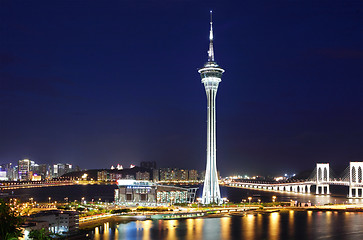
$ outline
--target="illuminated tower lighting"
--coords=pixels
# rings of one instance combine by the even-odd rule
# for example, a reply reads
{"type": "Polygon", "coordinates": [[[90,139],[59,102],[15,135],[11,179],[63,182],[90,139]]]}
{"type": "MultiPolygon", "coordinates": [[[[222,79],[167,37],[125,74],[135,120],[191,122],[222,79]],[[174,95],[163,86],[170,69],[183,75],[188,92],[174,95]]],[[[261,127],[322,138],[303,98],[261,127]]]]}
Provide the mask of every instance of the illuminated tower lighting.
{"type": "Polygon", "coordinates": [[[220,190],[218,180],[217,170],[216,163],[216,112],[215,107],[216,95],[219,83],[221,80],[222,75],[225,71],[214,61],[213,38],[213,34],[212,11],[210,11],[210,32],[209,39],[210,41],[208,55],[208,60],[204,67],[198,70],[201,76],[201,80],[204,85],[207,97],[207,161],[205,178],[202,197],[202,203],[205,204],[215,203],[220,204],[221,202],[220,190]]]}

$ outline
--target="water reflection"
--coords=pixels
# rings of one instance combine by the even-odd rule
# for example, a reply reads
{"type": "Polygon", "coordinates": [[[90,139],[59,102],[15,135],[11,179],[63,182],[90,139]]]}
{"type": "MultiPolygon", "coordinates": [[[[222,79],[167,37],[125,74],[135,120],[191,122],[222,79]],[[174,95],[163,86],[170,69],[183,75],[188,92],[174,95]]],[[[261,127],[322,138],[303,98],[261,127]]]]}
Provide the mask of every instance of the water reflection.
{"type": "Polygon", "coordinates": [[[95,240],[99,240],[100,238],[99,227],[95,227],[95,231],[94,238],[95,240]]]}
{"type": "Polygon", "coordinates": [[[194,223],[195,225],[195,219],[187,219],[186,222],[187,238],[188,239],[192,239],[195,237],[193,236],[195,232],[194,223]]]}
{"type": "Polygon", "coordinates": [[[254,215],[250,214],[243,218],[242,219],[242,225],[243,235],[244,235],[246,239],[255,239],[255,235],[254,237],[255,231],[255,221],[256,217],[254,215]]]}
{"type": "Polygon", "coordinates": [[[167,230],[167,238],[165,239],[171,240],[175,240],[177,238],[176,235],[176,229],[179,223],[179,220],[166,220],[167,230]]]}
{"type": "Polygon", "coordinates": [[[119,239],[119,232],[117,227],[115,230],[114,237],[114,239],[119,239]]]}
{"type": "Polygon", "coordinates": [[[272,213],[271,212],[269,219],[269,239],[273,240],[277,240],[279,239],[280,225],[280,213],[276,212],[272,213]]]}
{"type": "Polygon", "coordinates": [[[105,239],[109,239],[109,233],[110,231],[109,226],[109,222],[107,222],[103,224],[103,238],[105,239]]]}
{"type": "MultiPolygon", "coordinates": [[[[306,212],[307,217],[306,220],[306,225],[309,226],[313,226],[312,218],[313,214],[313,211],[310,211],[310,210],[306,212]]],[[[312,235],[312,227],[307,227],[306,230],[307,235],[310,236],[312,235]]]]}
{"type": "Polygon", "coordinates": [[[277,212],[269,214],[263,214],[240,216],[213,218],[179,219],[181,220],[155,220],[137,221],[117,224],[108,222],[98,227],[94,228],[92,239],[98,240],[105,239],[149,240],[154,239],[166,239],[170,240],[185,239],[199,240],[200,239],[210,240],[219,239],[225,240],[230,239],[244,239],[248,240],[259,239],[268,239],[273,240],[284,239],[327,239],[339,237],[339,239],[363,239],[363,213],[341,213],[329,211],[323,212],[318,212],[308,211],[304,212],[298,211],[288,211],[284,212],[277,212]]]}
{"type": "Polygon", "coordinates": [[[223,217],[220,219],[221,229],[221,239],[224,240],[229,240],[230,238],[231,219],[230,217],[223,217]]]}
{"type": "Polygon", "coordinates": [[[200,219],[204,221],[202,235],[202,239],[208,239],[206,240],[213,239],[220,239],[221,231],[221,222],[219,218],[206,218],[204,219],[200,219]]]}
{"type": "Polygon", "coordinates": [[[140,221],[140,230],[142,231],[141,235],[143,240],[148,240],[152,239],[150,237],[150,230],[152,227],[152,220],[148,220],[144,221],[140,221]]]}
{"type": "Polygon", "coordinates": [[[195,229],[195,238],[193,239],[202,239],[203,233],[203,231],[204,219],[195,219],[194,225],[195,229]]]}
{"type": "Polygon", "coordinates": [[[293,210],[289,211],[289,218],[288,222],[289,234],[289,239],[293,239],[294,233],[295,231],[294,226],[295,222],[294,217],[295,214],[293,210]]]}

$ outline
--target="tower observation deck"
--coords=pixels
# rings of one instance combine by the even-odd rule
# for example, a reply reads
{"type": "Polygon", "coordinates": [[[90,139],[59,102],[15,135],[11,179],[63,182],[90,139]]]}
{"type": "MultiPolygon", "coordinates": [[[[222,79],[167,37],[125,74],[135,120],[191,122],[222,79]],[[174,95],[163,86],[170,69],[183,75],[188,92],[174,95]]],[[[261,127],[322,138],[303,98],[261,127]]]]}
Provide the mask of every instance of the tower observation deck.
{"type": "Polygon", "coordinates": [[[202,199],[202,203],[205,204],[215,203],[220,204],[221,202],[220,190],[218,180],[217,168],[216,163],[216,109],[215,105],[218,86],[221,81],[222,74],[224,73],[224,69],[220,68],[218,64],[216,63],[214,58],[213,39],[213,31],[212,12],[211,10],[210,28],[209,41],[210,39],[208,54],[208,61],[204,65],[204,67],[198,70],[205,88],[207,99],[207,161],[204,185],[203,190],[202,199]]]}

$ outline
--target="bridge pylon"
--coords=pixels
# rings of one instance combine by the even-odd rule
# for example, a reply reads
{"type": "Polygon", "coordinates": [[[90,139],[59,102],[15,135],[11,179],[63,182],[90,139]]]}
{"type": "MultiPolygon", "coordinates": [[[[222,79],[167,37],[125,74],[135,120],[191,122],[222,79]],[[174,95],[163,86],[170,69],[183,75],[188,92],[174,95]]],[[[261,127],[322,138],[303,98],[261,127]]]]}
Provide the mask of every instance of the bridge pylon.
{"type": "Polygon", "coordinates": [[[351,198],[363,198],[363,183],[362,174],[363,166],[363,162],[350,162],[349,173],[349,192],[348,197],[351,198]]]}
{"type": "Polygon", "coordinates": [[[316,195],[320,195],[319,194],[324,195],[328,195],[330,194],[329,181],[330,183],[329,168],[329,163],[317,163],[316,168],[316,195]]]}

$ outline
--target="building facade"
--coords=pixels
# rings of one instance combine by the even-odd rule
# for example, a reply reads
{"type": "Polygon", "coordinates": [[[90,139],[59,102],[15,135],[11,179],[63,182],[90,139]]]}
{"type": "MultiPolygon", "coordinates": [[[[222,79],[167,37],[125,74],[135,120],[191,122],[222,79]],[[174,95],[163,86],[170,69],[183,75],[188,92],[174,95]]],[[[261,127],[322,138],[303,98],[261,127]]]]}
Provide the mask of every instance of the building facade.
{"type": "Polygon", "coordinates": [[[188,203],[190,200],[193,192],[186,188],[184,188],[166,185],[159,185],[151,181],[133,180],[129,180],[123,179],[117,181],[118,189],[115,190],[115,203],[119,205],[140,206],[145,206],[168,205],[178,203],[188,203]]]}
{"type": "Polygon", "coordinates": [[[34,161],[32,161],[28,159],[18,160],[18,179],[21,181],[27,181],[31,180],[31,178],[33,174],[32,172],[34,164],[34,161]]]}
{"type": "Polygon", "coordinates": [[[38,214],[31,215],[29,219],[33,221],[40,221],[47,222],[48,224],[48,228],[49,232],[55,233],[57,234],[61,234],[78,230],[79,226],[79,216],[78,212],[74,211],[70,211],[50,210],[52,211],[47,211],[36,213],[38,214]]]}

